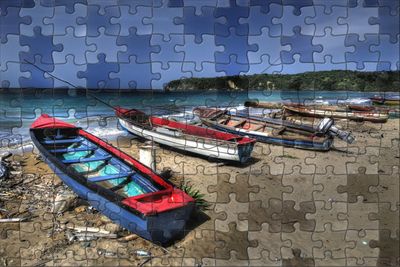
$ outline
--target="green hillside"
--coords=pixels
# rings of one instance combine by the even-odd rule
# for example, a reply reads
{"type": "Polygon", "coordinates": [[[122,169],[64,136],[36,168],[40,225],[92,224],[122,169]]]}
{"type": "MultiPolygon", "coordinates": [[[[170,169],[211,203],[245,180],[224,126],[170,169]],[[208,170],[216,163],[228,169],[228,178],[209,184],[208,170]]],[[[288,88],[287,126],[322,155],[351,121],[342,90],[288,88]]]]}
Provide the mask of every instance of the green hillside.
{"type": "Polygon", "coordinates": [[[236,76],[228,76],[209,78],[190,78],[170,81],[164,88],[167,91],[179,91],[202,90],[221,89],[236,90],[255,89],[259,88],[263,89],[278,90],[284,89],[287,90],[304,90],[311,89],[328,91],[333,90],[375,91],[398,91],[400,88],[400,71],[364,72],[340,70],[334,70],[330,71],[310,72],[296,74],[257,74],[248,76],[244,75],[236,76]]]}

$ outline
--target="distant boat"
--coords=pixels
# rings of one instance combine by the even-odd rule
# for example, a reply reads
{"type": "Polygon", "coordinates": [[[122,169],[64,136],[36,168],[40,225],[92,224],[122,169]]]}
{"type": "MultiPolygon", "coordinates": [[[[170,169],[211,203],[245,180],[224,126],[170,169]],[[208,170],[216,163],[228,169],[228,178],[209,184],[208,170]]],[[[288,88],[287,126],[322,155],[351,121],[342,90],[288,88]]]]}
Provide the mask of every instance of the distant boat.
{"type": "Polygon", "coordinates": [[[139,110],[133,109],[127,109],[116,107],[116,114],[122,127],[133,134],[141,137],[172,148],[222,160],[237,161],[243,163],[247,161],[250,157],[256,140],[238,135],[223,132],[212,129],[175,121],[164,118],[153,116],[149,116],[139,110]]]}
{"type": "Polygon", "coordinates": [[[101,213],[128,230],[156,243],[165,244],[182,235],[194,207],[194,202],[193,198],[170,184],[153,171],[130,156],[95,136],[77,127],[43,114],[31,125],[30,134],[33,142],[40,152],[47,163],[52,169],[77,195],[86,200],[101,213]]]}
{"type": "Polygon", "coordinates": [[[224,110],[212,108],[204,108],[200,107],[194,109],[194,113],[199,116],[204,124],[219,130],[235,134],[237,134],[254,138],[258,141],[272,144],[304,149],[326,151],[330,149],[333,143],[333,137],[328,135],[318,136],[314,133],[304,130],[268,122],[257,119],[229,114],[224,110]]]}
{"type": "Polygon", "coordinates": [[[374,104],[387,105],[400,105],[400,96],[394,95],[392,96],[375,96],[370,98],[374,104]]]}
{"type": "Polygon", "coordinates": [[[357,121],[361,121],[380,122],[382,123],[387,121],[389,117],[388,112],[370,111],[359,111],[357,110],[349,111],[345,109],[341,109],[336,107],[324,106],[307,106],[297,105],[299,106],[293,105],[284,105],[283,108],[284,112],[288,113],[297,114],[310,117],[327,118],[325,117],[332,118],[345,119],[357,121]]]}

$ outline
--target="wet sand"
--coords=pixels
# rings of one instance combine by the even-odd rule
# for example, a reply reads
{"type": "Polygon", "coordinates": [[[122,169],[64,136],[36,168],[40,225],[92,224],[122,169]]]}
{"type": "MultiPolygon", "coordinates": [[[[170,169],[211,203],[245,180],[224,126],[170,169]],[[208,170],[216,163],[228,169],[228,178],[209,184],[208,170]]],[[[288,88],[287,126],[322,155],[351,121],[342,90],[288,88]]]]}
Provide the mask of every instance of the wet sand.
{"type": "MultiPolygon", "coordinates": [[[[93,226],[112,230],[122,236],[128,234],[97,212],[89,211],[85,202],[78,203],[75,208],[60,215],[54,215],[49,211],[56,192],[64,187],[61,181],[35,153],[26,153],[22,156],[14,156],[13,160],[22,163],[23,174],[9,190],[2,188],[1,193],[10,192],[0,196],[2,208],[15,217],[31,216],[27,222],[0,224],[0,265],[24,266],[39,265],[139,265],[147,259],[133,255],[136,250],[150,251],[155,257],[145,264],[150,266],[169,265],[247,265],[288,266],[294,264],[299,266],[320,265],[380,265],[385,263],[394,266],[398,258],[399,230],[399,119],[391,119],[385,124],[337,122],[343,127],[352,131],[357,141],[350,145],[336,139],[335,148],[328,152],[316,152],[257,143],[253,153],[253,159],[246,165],[225,164],[160,147],[157,151],[157,172],[170,167],[175,177],[170,180],[176,184],[188,182],[205,195],[206,200],[211,204],[209,209],[193,218],[185,237],[166,248],[168,252],[141,238],[125,243],[112,239],[101,238],[90,242],[68,241],[63,230],[58,229],[57,225],[93,226]]],[[[137,159],[141,142],[125,135],[112,143],[137,159]]],[[[1,217],[7,216],[6,212],[1,211],[1,217]]]]}

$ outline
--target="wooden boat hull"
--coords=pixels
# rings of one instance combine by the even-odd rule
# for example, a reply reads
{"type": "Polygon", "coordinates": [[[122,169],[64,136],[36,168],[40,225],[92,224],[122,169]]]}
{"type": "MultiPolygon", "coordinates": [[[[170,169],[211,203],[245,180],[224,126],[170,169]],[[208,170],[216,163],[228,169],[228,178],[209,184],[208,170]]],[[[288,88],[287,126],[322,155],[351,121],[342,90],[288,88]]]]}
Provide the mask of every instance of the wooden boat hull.
{"type": "Polygon", "coordinates": [[[253,149],[254,143],[247,145],[243,146],[231,145],[214,145],[205,143],[200,140],[196,141],[187,140],[172,136],[162,134],[157,132],[144,129],[134,125],[127,122],[122,119],[119,119],[119,122],[122,127],[129,132],[135,135],[151,141],[183,151],[186,151],[195,154],[201,155],[206,157],[215,158],[231,161],[236,161],[244,163],[251,157],[251,153],[253,149]]]}
{"type": "Polygon", "coordinates": [[[379,105],[400,105],[400,98],[396,97],[392,98],[378,97],[373,97],[371,98],[370,98],[373,103],[379,105]]]}
{"type": "MultiPolygon", "coordinates": [[[[97,183],[113,179],[107,176],[90,177],[79,172],[65,163],[69,160],[60,160],[58,151],[66,148],[58,148],[55,142],[44,145],[43,140],[39,140],[38,136],[47,131],[57,129],[64,129],[69,125],[61,122],[58,126],[53,127],[31,128],[30,133],[32,141],[39,151],[47,164],[60,179],[80,197],[87,200],[93,207],[116,223],[132,232],[137,234],[153,242],[161,244],[165,244],[176,238],[183,236],[186,224],[189,219],[194,208],[194,202],[192,198],[165,181],[151,170],[123,152],[79,128],[67,128],[79,133],[79,138],[83,138],[92,144],[97,144],[93,151],[100,149],[118,162],[117,167],[121,169],[130,168],[131,164],[135,164],[134,170],[134,174],[136,178],[126,177],[128,184],[139,177],[149,177],[154,181],[150,183],[157,183],[158,191],[147,193],[135,194],[131,197],[123,197],[115,192],[100,185],[97,183]],[[89,180],[94,178],[101,178],[104,180],[89,180]],[[176,199],[171,202],[170,199],[176,199]]],[[[78,164],[85,162],[85,158],[79,157],[78,164]]],[[[98,160],[94,155],[91,161],[98,160]]]]}
{"type": "MultiPolygon", "coordinates": [[[[88,201],[94,208],[114,222],[125,228],[129,231],[155,243],[162,244],[167,244],[172,240],[183,236],[186,224],[192,213],[194,206],[193,204],[188,205],[177,210],[173,210],[168,212],[158,214],[151,216],[142,216],[122,207],[111,200],[101,196],[94,191],[84,186],[66,174],[59,168],[56,167],[52,162],[45,160],[45,161],[67,186],[73,190],[79,197],[88,201]]],[[[40,154],[45,158],[45,154],[40,154]]]]}
{"type": "Polygon", "coordinates": [[[256,125],[261,129],[263,125],[274,129],[279,130],[280,126],[267,123],[269,122],[252,119],[248,117],[244,118],[239,116],[227,115],[223,111],[216,109],[202,108],[198,108],[193,111],[200,117],[203,124],[218,130],[249,137],[261,142],[278,145],[310,150],[325,151],[329,150],[333,143],[333,138],[330,136],[318,137],[306,131],[297,129],[290,129],[290,127],[285,127],[286,134],[273,134],[273,132],[268,132],[253,130],[249,127],[240,127],[219,123],[218,120],[229,120],[234,119],[240,121],[246,121],[245,124],[256,125]]]}
{"type": "Polygon", "coordinates": [[[298,114],[305,116],[322,118],[327,117],[332,118],[345,119],[358,121],[382,122],[386,122],[388,119],[388,113],[372,112],[359,112],[353,111],[355,112],[338,111],[322,110],[302,107],[284,106],[284,110],[291,113],[298,114]]]}
{"type": "Polygon", "coordinates": [[[329,151],[333,143],[333,138],[328,138],[323,142],[315,142],[311,140],[309,141],[292,139],[292,140],[279,137],[270,136],[262,134],[258,132],[245,130],[237,128],[233,128],[225,127],[221,125],[214,123],[214,122],[203,119],[203,123],[218,130],[224,131],[235,134],[239,134],[244,136],[248,136],[255,139],[260,142],[267,143],[275,145],[279,145],[296,148],[308,150],[323,151],[329,151]]]}
{"type": "MultiPolygon", "coordinates": [[[[193,138],[187,138],[179,132],[173,129],[166,131],[164,128],[162,132],[156,130],[155,127],[147,128],[139,124],[135,124],[120,116],[118,118],[120,124],[124,129],[133,134],[142,138],[176,149],[211,158],[230,161],[234,161],[243,163],[249,161],[254,145],[255,140],[242,140],[242,143],[230,142],[223,140],[208,138],[204,138],[201,136],[193,136],[193,138]]],[[[182,127],[196,127],[197,131],[208,132],[212,132],[216,130],[210,129],[208,130],[198,126],[189,125],[185,125],[182,127]]],[[[165,119],[157,118],[159,120],[163,120],[163,122],[184,125],[177,122],[171,122],[165,119]]],[[[238,139],[243,138],[240,136],[232,136],[238,139]]]]}

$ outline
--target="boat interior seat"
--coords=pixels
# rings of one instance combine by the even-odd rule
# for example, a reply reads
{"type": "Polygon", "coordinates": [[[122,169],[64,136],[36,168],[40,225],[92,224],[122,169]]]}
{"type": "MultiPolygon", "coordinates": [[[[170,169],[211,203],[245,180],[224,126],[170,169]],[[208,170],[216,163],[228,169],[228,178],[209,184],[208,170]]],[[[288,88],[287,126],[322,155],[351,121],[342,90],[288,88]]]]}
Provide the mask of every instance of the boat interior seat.
{"type": "Polygon", "coordinates": [[[278,127],[280,128],[275,129],[272,131],[273,135],[281,135],[286,129],[286,127],[284,126],[282,127],[278,127]]]}
{"type": "Polygon", "coordinates": [[[229,118],[223,118],[217,121],[219,125],[220,124],[226,124],[229,120],[229,118]]]}
{"type": "Polygon", "coordinates": [[[133,176],[134,172],[129,172],[127,173],[122,173],[107,175],[102,176],[90,177],[87,179],[91,182],[98,182],[121,178],[133,176]]]}
{"type": "Polygon", "coordinates": [[[254,131],[258,131],[266,127],[266,124],[261,124],[263,125],[260,125],[252,129],[254,131]]]}
{"type": "Polygon", "coordinates": [[[127,185],[131,182],[131,179],[126,178],[128,179],[126,179],[120,183],[108,189],[114,192],[115,191],[117,191],[121,189],[127,185]]]}
{"type": "Polygon", "coordinates": [[[102,161],[107,161],[111,159],[113,157],[109,155],[104,155],[106,156],[89,157],[85,158],[69,159],[65,159],[61,161],[66,164],[83,163],[87,162],[102,161]]]}
{"type": "Polygon", "coordinates": [[[98,148],[95,146],[88,146],[84,145],[86,146],[82,146],[74,148],[63,148],[48,150],[52,153],[64,153],[75,152],[92,151],[96,150],[98,148]]]}
{"type": "Polygon", "coordinates": [[[239,122],[234,122],[228,126],[234,127],[238,127],[244,124],[244,122],[245,124],[247,120],[246,119],[242,119],[242,120],[237,121],[239,122]]]}
{"type": "Polygon", "coordinates": [[[77,137],[75,138],[63,139],[59,139],[43,140],[42,143],[47,145],[60,144],[68,144],[79,143],[83,142],[84,139],[80,138],[82,137],[77,137]]]}

